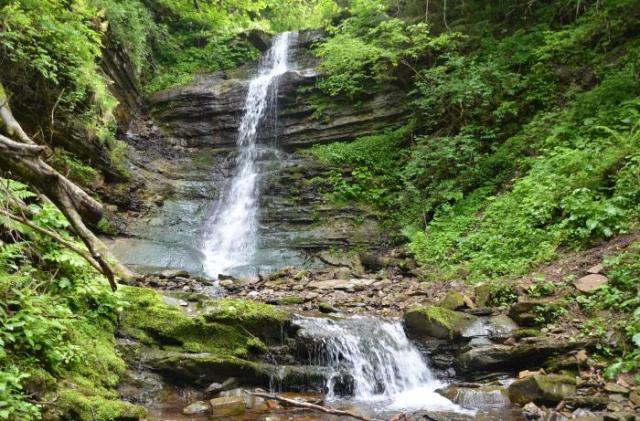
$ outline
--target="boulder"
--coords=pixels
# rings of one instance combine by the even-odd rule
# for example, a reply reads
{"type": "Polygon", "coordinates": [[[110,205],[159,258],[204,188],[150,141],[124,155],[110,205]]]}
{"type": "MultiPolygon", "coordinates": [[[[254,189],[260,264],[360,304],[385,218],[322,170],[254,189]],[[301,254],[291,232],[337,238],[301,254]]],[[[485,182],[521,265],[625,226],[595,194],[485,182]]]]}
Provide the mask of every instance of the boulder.
{"type": "Polygon", "coordinates": [[[440,307],[439,306],[417,306],[410,309],[405,313],[404,317],[405,327],[410,333],[420,335],[425,335],[441,339],[447,339],[451,340],[460,338],[465,329],[477,321],[477,317],[465,313],[453,311],[440,307]]]}
{"type": "Polygon", "coordinates": [[[224,418],[241,415],[246,411],[246,406],[245,401],[242,397],[229,396],[227,397],[222,397],[211,399],[209,402],[211,406],[211,414],[212,418],[224,418]]]}
{"type": "Polygon", "coordinates": [[[510,384],[508,388],[508,392],[509,398],[512,402],[524,405],[530,402],[541,404],[556,404],[576,392],[576,382],[575,377],[565,375],[553,374],[543,375],[536,375],[517,380],[510,384]]]}
{"type": "Polygon", "coordinates": [[[489,284],[485,283],[480,283],[474,286],[474,299],[476,306],[481,308],[487,306],[490,300],[491,293],[489,284]]]}
{"type": "Polygon", "coordinates": [[[159,275],[160,278],[171,279],[173,279],[177,277],[189,277],[190,275],[188,271],[179,269],[167,269],[160,272],[159,275]]]}
{"type": "Polygon", "coordinates": [[[359,279],[356,278],[352,279],[335,279],[316,281],[308,282],[307,288],[322,290],[342,290],[351,292],[363,290],[375,283],[376,279],[359,279]]]}
{"type": "Polygon", "coordinates": [[[578,279],[573,282],[574,287],[579,291],[583,293],[588,294],[595,292],[596,290],[600,288],[608,282],[608,278],[607,277],[597,273],[592,273],[578,279]]]}
{"type": "Polygon", "coordinates": [[[604,270],[604,266],[600,263],[590,267],[587,271],[587,273],[592,274],[599,274],[603,272],[604,270]]]}
{"type": "Polygon", "coordinates": [[[496,344],[473,348],[459,355],[456,359],[456,366],[461,372],[466,373],[477,371],[510,370],[514,370],[538,366],[551,357],[565,354],[571,351],[585,346],[585,342],[575,342],[561,341],[554,338],[544,337],[542,338],[528,338],[517,343],[513,346],[496,344]]]}
{"type": "Polygon", "coordinates": [[[222,299],[208,302],[203,312],[203,318],[210,323],[218,323],[236,327],[244,332],[248,332],[253,335],[268,343],[281,343],[283,332],[286,332],[291,323],[291,315],[286,311],[280,308],[270,305],[247,300],[227,299],[222,299]]]}
{"type": "Polygon", "coordinates": [[[536,309],[540,307],[556,306],[563,307],[565,303],[555,298],[545,298],[543,299],[523,300],[513,304],[510,309],[508,315],[512,319],[519,325],[528,327],[535,326],[538,322],[539,314],[536,313],[536,309]]]}
{"type": "Polygon", "coordinates": [[[459,292],[454,290],[449,290],[443,299],[437,305],[441,307],[450,310],[456,310],[465,307],[466,303],[463,295],[459,292]]]}
{"type": "Polygon", "coordinates": [[[487,322],[488,335],[491,339],[498,340],[503,340],[511,336],[514,331],[518,329],[518,326],[512,319],[505,315],[498,315],[489,318],[487,322]]]}
{"type": "Polygon", "coordinates": [[[334,313],[339,311],[331,304],[325,302],[322,302],[318,304],[318,308],[320,312],[325,313],[334,313]]]}
{"type": "Polygon", "coordinates": [[[326,383],[325,375],[320,368],[312,366],[288,365],[274,365],[245,360],[231,356],[206,353],[185,353],[161,351],[156,350],[148,353],[144,361],[145,365],[154,371],[162,374],[165,379],[174,384],[208,385],[214,382],[222,382],[232,377],[237,379],[238,383],[249,386],[271,387],[275,384],[290,390],[306,390],[320,388],[326,383]]]}
{"type": "Polygon", "coordinates": [[[212,396],[221,392],[232,389],[238,386],[238,382],[236,378],[231,377],[220,383],[215,382],[210,384],[204,391],[206,396],[212,396]]]}
{"type": "Polygon", "coordinates": [[[197,401],[183,408],[182,413],[185,415],[194,415],[209,412],[210,406],[206,402],[202,401],[197,401]]]}
{"type": "Polygon", "coordinates": [[[500,386],[465,387],[451,386],[444,390],[438,390],[437,392],[457,404],[464,408],[479,410],[505,408],[511,404],[506,389],[500,386]]]}

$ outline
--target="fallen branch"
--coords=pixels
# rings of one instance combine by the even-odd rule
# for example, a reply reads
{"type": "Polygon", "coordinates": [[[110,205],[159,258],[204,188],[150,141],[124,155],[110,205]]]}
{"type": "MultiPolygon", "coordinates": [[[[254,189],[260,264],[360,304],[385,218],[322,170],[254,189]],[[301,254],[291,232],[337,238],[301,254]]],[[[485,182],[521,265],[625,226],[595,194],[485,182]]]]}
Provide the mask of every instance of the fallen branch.
{"type": "Polygon", "coordinates": [[[0,82],[0,129],[4,128],[9,137],[0,134],[0,173],[8,173],[11,177],[15,177],[30,185],[37,191],[50,199],[68,220],[72,228],[84,243],[93,261],[108,280],[112,288],[116,288],[115,276],[127,281],[132,281],[136,275],[119,262],[93,232],[87,228],[84,221],[95,224],[102,218],[102,205],[81,188],[49,165],[42,158],[45,148],[36,144],[27,136],[13,116],[9,107],[7,96],[0,82]]]}
{"type": "MultiPolygon", "coordinates": [[[[74,252],[84,259],[93,267],[101,273],[103,270],[99,263],[86,251],[82,249],[72,242],[66,240],[56,233],[40,226],[27,219],[2,209],[0,209],[0,214],[32,229],[35,231],[48,237],[74,252]]],[[[113,279],[109,279],[112,289],[117,289],[113,279]]]]}
{"type": "Polygon", "coordinates": [[[265,399],[283,402],[291,406],[308,409],[321,412],[332,415],[353,417],[352,418],[363,421],[375,421],[374,419],[368,418],[350,411],[340,410],[323,406],[286,398],[273,394],[258,392],[252,392],[251,395],[265,399]]]}

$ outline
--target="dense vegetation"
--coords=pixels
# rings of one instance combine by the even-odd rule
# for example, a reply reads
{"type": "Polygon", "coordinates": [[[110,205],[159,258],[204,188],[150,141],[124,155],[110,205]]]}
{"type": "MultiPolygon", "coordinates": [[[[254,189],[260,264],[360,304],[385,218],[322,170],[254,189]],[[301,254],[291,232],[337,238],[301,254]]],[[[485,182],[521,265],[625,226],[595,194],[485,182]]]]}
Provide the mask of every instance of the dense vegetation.
{"type": "MultiPolygon", "coordinates": [[[[325,95],[317,101],[319,110],[345,100],[354,101],[385,89],[404,89],[410,111],[402,128],[348,142],[314,147],[312,154],[337,168],[331,181],[334,198],[339,201],[357,200],[376,206],[398,244],[408,240],[408,248],[422,265],[425,280],[464,279],[471,281],[517,277],[555,259],[566,250],[580,250],[622,234],[637,232],[640,213],[640,62],[640,3],[613,0],[596,2],[557,1],[553,2],[449,2],[449,16],[436,6],[426,18],[414,1],[411,7],[377,1],[356,1],[349,10],[349,17],[330,29],[331,37],[316,48],[325,76],[316,84],[325,95]]],[[[638,332],[637,245],[623,257],[615,258],[612,287],[581,303],[585,309],[608,308],[633,316],[622,323],[632,347],[640,345],[638,332]]],[[[628,370],[640,363],[636,350],[614,368],[628,370]]]]}

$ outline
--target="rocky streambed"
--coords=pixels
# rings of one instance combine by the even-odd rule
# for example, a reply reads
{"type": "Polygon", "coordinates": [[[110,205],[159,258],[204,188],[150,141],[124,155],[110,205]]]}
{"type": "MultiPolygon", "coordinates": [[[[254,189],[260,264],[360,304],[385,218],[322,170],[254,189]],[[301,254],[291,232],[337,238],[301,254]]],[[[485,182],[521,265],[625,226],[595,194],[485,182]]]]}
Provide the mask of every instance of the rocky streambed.
{"type": "MultiPolygon", "coordinates": [[[[335,407],[351,409],[377,419],[404,413],[411,419],[467,420],[554,419],[635,420],[639,402],[634,379],[623,377],[616,383],[604,380],[603,366],[593,354],[595,343],[580,334],[581,316],[567,312],[563,316],[549,321],[540,320],[539,315],[567,304],[556,296],[532,298],[524,287],[514,289],[518,299],[508,306],[495,304],[502,293],[482,283],[473,287],[457,283],[421,283],[413,276],[411,259],[391,255],[377,261],[379,270],[371,273],[372,256],[364,256],[354,268],[354,260],[320,270],[282,270],[265,277],[222,279],[217,287],[226,298],[217,300],[206,294],[211,282],[179,271],[167,271],[141,279],[141,286],[156,288],[160,295],[148,289],[134,289],[154,296],[152,305],[140,303],[147,316],[158,320],[158,326],[135,325],[135,317],[123,321],[121,345],[126,355],[132,355],[128,398],[144,403],[158,419],[206,419],[219,415],[218,405],[233,407],[234,415],[220,415],[224,419],[337,419],[327,415],[291,408],[274,401],[256,398],[249,393],[257,390],[292,393],[295,397],[335,407]],[[385,396],[398,385],[385,376],[385,365],[376,365],[384,351],[372,352],[377,356],[369,362],[358,349],[377,349],[385,342],[390,329],[399,343],[406,334],[408,347],[415,348],[428,369],[429,380],[385,396]],[[357,385],[363,363],[352,363],[360,357],[368,361],[372,387],[366,400],[357,385]],[[236,342],[225,344],[230,337],[236,342]]],[[[408,352],[401,346],[393,345],[395,352],[408,352]]],[[[408,353],[401,358],[388,357],[388,361],[406,360],[408,353]]],[[[400,368],[387,364],[396,375],[400,368]]],[[[580,282],[566,286],[574,289],[580,282]]]]}

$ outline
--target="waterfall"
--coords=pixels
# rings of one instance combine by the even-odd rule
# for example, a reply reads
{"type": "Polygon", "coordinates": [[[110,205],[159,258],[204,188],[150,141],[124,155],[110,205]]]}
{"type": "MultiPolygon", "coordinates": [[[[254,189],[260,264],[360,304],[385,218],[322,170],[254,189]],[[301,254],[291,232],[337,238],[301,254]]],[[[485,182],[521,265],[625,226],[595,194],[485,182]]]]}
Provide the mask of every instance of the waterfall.
{"type": "Polygon", "coordinates": [[[261,121],[269,104],[269,96],[275,98],[277,94],[277,78],[289,70],[288,56],[290,44],[295,34],[287,32],[276,36],[271,47],[261,62],[257,76],[250,81],[244,105],[244,111],[239,128],[237,138],[238,154],[235,161],[235,172],[230,182],[222,192],[208,225],[203,248],[205,272],[214,278],[230,269],[247,264],[255,253],[257,241],[259,173],[257,168],[258,148],[256,140],[261,121]]]}
{"type": "Polygon", "coordinates": [[[327,399],[337,399],[347,389],[353,400],[373,404],[379,403],[384,409],[400,409],[460,410],[459,407],[434,391],[445,385],[436,379],[418,350],[408,339],[400,322],[367,317],[354,317],[339,319],[301,317],[296,321],[302,328],[300,335],[315,344],[309,351],[309,358],[312,364],[324,368],[326,373],[326,387],[327,399]]]}

